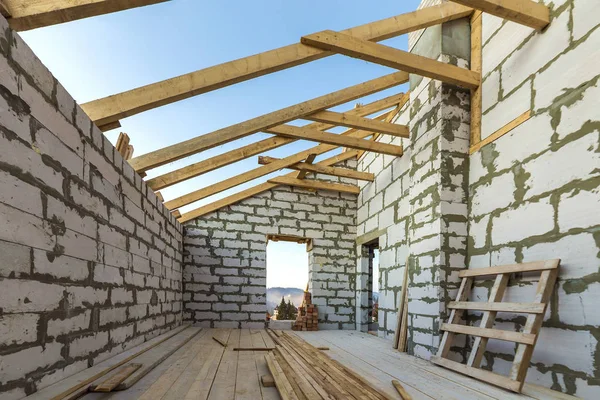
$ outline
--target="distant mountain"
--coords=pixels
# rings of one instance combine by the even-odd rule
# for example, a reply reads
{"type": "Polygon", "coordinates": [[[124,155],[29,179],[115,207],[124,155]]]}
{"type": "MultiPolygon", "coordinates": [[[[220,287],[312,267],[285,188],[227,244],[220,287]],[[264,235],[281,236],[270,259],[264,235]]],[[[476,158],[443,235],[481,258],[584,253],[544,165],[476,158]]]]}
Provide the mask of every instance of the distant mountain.
{"type": "Polygon", "coordinates": [[[267,289],[267,309],[271,314],[273,311],[280,303],[283,296],[287,304],[288,299],[297,307],[301,305],[303,298],[304,290],[297,288],[290,288],[275,287],[267,289]]]}

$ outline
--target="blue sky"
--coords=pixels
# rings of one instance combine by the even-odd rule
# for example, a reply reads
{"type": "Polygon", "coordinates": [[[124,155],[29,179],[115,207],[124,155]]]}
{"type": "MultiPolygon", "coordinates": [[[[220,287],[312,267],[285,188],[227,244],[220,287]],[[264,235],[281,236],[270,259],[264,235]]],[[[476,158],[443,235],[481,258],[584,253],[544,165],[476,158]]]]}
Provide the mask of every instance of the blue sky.
{"type": "MultiPolygon", "coordinates": [[[[297,42],[301,36],[326,29],[340,30],[415,10],[420,0],[383,0],[375,3],[354,0],[338,1],[298,1],[264,0],[223,2],[219,1],[175,0],[168,2],[21,33],[24,38],[38,56],[78,102],[82,103],[189,72],[297,42]]],[[[159,108],[122,120],[122,128],[105,133],[114,144],[119,132],[127,132],[135,149],[136,156],[291,105],[393,72],[389,68],[338,55],[248,81],[159,108]]],[[[255,157],[248,159],[162,190],[166,201],[259,166],[255,157]]],[[[149,178],[265,138],[271,135],[256,134],[150,171],[149,178]]],[[[267,176],[182,208],[184,212],[265,181],[267,176]]],[[[316,145],[310,142],[299,141],[264,154],[276,157],[286,156],[316,145]]],[[[401,86],[359,100],[365,103],[405,90],[401,86]]],[[[407,48],[407,36],[402,36],[382,43],[403,49],[407,48]]],[[[353,108],[351,103],[334,109],[342,111],[353,108]]],[[[321,158],[332,156],[331,152],[321,158]]]]}

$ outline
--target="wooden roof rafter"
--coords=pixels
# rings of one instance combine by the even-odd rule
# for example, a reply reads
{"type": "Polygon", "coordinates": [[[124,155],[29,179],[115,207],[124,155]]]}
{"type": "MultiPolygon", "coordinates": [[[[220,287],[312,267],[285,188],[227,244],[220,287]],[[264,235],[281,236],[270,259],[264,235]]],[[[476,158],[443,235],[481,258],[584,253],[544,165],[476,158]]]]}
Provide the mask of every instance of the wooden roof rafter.
{"type": "Polygon", "coordinates": [[[492,15],[525,25],[537,30],[543,30],[550,22],[550,9],[544,4],[529,0],[451,0],[452,2],[477,9],[492,15]]]}
{"type": "MultiPolygon", "coordinates": [[[[222,167],[253,156],[282,146],[296,141],[298,139],[286,138],[277,136],[235,149],[228,152],[170,172],[151,179],[146,182],[151,189],[158,190],[170,186],[201,175],[222,167]]],[[[392,95],[365,105],[358,109],[353,109],[344,113],[344,115],[348,115],[367,116],[394,106],[404,99],[404,93],[392,95]]],[[[313,129],[325,131],[336,126],[331,124],[321,123],[313,123],[306,126],[313,129]]],[[[383,113],[385,114],[372,118],[378,121],[386,117],[389,113],[383,113]]]]}
{"type": "MultiPolygon", "coordinates": [[[[169,0],[50,0],[1,0],[0,5],[0,9],[4,8],[1,13],[6,17],[11,28],[17,31],[23,31],[77,20],[81,19],[130,9],[165,2],[169,0]]],[[[118,122],[118,120],[110,122],[118,122]]]]}
{"type": "MultiPolygon", "coordinates": [[[[144,86],[83,104],[82,108],[101,129],[108,124],[114,123],[124,118],[155,108],[261,76],[327,57],[334,53],[297,43],[291,45],[235,60],[144,86]]],[[[365,40],[377,42],[435,25],[469,16],[473,12],[471,8],[452,3],[445,3],[344,30],[343,33],[365,40]]]]}
{"type": "Polygon", "coordinates": [[[138,172],[143,172],[192,155],[203,151],[250,135],[306,116],[318,111],[346,103],[359,98],[399,85],[408,81],[408,72],[397,72],[392,74],[384,76],[291,106],[203,135],[142,155],[131,160],[130,165],[138,172]]]}
{"type": "MultiPolygon", "coordinates": [[[[318,174],[329,175],[373,182],[375,178],[374,174],[365,172],[357,171],[348,168],[344,168],[323,166],[316,164],[309,163],[308,157],[305,162],[298,163],[290,166],[287,168],[291,169],[318,174]]],[[[279,159],[266,156],[261,156],[258,161],[262,166],[276,161],[279,159]]]]}

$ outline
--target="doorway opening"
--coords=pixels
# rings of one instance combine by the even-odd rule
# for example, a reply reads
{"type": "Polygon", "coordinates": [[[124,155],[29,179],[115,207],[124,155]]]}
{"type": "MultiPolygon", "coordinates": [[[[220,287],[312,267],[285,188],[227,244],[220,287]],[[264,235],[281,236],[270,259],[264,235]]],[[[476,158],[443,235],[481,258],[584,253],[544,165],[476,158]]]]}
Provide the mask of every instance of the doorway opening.
{"type": "Polygon", "coordinates": [[[296,238],[292,241],[284,238],[269,235],[267,243],[267,269],[266,274],[267,296],[267,310],[272,320],[295,320],[297,313],[297,309],[301,304],[308,285],[309,274],[308,267],[308,239],[296,238]]]}

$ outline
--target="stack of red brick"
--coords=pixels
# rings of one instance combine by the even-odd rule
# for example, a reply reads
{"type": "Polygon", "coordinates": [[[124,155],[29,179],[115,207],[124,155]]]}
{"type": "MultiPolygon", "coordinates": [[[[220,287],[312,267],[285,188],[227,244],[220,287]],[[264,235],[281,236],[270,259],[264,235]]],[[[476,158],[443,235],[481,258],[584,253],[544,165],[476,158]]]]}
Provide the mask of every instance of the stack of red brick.
{"type": "Polygon", "coordinates": [[[302,305],[298,309],[297,318],[292,328],[293,330],[300,331],[318,331],[318,310],[316,305],[312,304],[311,292],[305,291],[302,305]]]}

